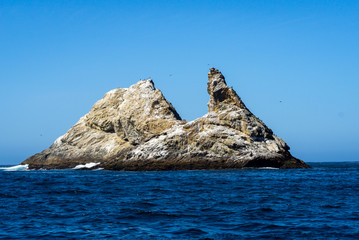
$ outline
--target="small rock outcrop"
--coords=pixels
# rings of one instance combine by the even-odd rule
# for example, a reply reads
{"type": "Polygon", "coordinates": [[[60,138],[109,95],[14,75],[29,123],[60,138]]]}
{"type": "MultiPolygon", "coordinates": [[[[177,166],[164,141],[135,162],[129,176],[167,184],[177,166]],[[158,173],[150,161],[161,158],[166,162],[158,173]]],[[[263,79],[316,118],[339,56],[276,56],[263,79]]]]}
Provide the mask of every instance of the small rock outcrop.
{"type": "Polygon", "coordinates": [[[29,169],[54,169],[73,168],[79,165],[97,163],[95,167],[111,170],[170,170],[193,169],[219,169],[253,167],[297,168],[308,168],[309,166],[302,161],[295,158],[289,153],[289,148],[285,142],[274,134],[263,122],[251,113],[233,89],[227,86],[224,76],[217,69],[211,68],[208,74],[208,85],[207,90],[210,96],[208,107],[209,112],[202,117],[189,122],[182,120],[171,103],[166,100],[161,91],[155,88],[152,79],[142,80],[128,88],[121,88],[112,90],[108,93],[92,107],[91,111],[83,117],[64,135],[60,137],[47,149],[26,159],[22,164],[29,164],[29,169]]]}

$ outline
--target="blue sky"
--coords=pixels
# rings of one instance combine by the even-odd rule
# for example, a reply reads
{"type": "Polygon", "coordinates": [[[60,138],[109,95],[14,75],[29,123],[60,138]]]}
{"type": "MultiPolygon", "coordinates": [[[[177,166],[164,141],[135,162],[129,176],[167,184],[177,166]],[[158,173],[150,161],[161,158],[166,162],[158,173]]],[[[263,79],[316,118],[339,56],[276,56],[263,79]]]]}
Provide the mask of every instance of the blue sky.
{"type": "Polygon", "coordinates": [[[306,161],[336,161],[359,160],[359,43],[359,1],[160,1],[10,1],[0,1],[0,105],[2,113],[0,120],[0,164],[16,164],[51,145],[56,138],[66,132],[78,119],[89,111],[92,105],[111,89],[129,86],[150,76],[184,119],[191,120],[205,115],[209,98],[206,89],[208,67],[216,67],[225,75],[228,84],[234,88],[250,110],[266,123],[275,133],[289,144],[293,155],[306,161]]]}

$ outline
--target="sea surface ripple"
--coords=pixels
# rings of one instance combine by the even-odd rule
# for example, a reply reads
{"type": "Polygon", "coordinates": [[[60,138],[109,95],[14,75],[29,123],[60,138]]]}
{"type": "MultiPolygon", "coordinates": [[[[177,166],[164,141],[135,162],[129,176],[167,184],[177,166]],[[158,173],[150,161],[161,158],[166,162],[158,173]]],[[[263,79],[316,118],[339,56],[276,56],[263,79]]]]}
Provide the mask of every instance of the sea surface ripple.
{"type": "Polygon", "coordinates": [[[0,239],[181,239],[359,239],[359,162],[350,163],[311,163],[313,169],[294,170],[260,169],[203,171],[118,172],[114,171],[62,170],[40,171],[8,171],[0,170],[0,239]]]}

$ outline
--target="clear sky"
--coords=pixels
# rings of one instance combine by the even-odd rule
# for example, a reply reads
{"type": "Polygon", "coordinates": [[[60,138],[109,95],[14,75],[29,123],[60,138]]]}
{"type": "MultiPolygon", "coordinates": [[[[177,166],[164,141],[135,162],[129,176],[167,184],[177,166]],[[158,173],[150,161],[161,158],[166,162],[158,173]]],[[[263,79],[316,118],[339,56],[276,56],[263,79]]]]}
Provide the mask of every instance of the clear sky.
{"type": "Polygon", "coordinates": [[[66,132],[77,120],[91,109],[92,105],[111,89],[130,86],[139,80],[151,77],[157,86],[185,120],[192,120],[206,114],[209,97],[206,91],[207,74],[209,67],[217,67],[225,76],[228,84],[234,88],[250,110],[266,123],[275,133],[289,144],[293,155],[306,161],[338,161],[359,160],[359,1],[239,1],[197,1],[193,0],[173,1],[12,1],[0,1],[0,105],[1,109],[0,126],[0,164],[17,164],[31,155],[49,147],[55,139],[66,132]]]}

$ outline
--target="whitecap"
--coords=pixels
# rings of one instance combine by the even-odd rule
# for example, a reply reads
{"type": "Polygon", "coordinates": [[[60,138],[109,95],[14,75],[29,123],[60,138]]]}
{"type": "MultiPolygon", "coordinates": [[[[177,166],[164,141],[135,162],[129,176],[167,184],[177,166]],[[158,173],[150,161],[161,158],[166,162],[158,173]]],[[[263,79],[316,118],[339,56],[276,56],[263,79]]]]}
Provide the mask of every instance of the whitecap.
{"type": "Polygon", "coordinates": [[[96,168],[98,169],[94,169],[93,171],[97,171],[104,170],[104,168],[96,168]]]}
{"type": "Polygon", "coordinates": [[[6,171],[24,171],[28,170],[28,166],[30,165],[26,164],[23,164],[25,165],[18,165],[10,167],[1,167],[0,169],[6,171]]]}
{"type": "Polygon", "coordinates": [[[73,169],[77,170],[78,169],[82,169],[87,168],[89,169],[94,167],[95,166],[100,164],[100,162],[96,163],[91,163],[81,164],[74,167],[73,169]]]}
{"type": "Polygon", "coordinates": [[[278,169],[280,168],[270,167],[260,167],[257,169],[278,169]]]}

